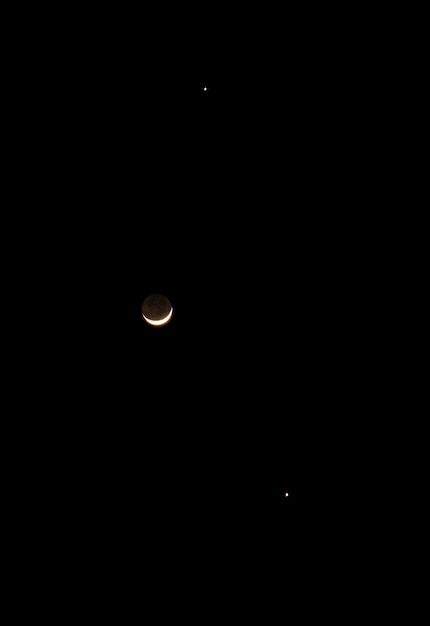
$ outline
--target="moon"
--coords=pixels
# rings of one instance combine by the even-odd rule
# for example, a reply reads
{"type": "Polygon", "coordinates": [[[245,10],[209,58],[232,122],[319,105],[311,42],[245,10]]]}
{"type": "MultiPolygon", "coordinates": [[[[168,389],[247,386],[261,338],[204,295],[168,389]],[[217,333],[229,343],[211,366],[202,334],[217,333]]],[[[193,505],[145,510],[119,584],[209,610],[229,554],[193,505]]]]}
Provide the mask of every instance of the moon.
{"type": "Polygon", "coordinates": [[[158,327],[166,325],[170,320],[173,314],[173,308],[168,298],[160,294],[154,294],[145,298],[142,307],[142,315],[144,320],[150,325],[158,327]]]}

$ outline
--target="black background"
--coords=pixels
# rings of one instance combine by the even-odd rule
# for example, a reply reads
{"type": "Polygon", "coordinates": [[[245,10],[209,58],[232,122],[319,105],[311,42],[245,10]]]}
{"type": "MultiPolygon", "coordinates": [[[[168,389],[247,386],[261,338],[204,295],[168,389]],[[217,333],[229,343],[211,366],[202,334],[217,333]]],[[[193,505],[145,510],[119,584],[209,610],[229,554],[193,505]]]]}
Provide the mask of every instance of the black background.
{"type": "Polygon", "coordinates": [[[49,21],[48,34],[35,28],[22,56],[24,74],[19,75],[17,150],[31,171],[17,191],[40,208],[26,215],[25,227],[29,237],[38,229],[37,267],[29,263],[24,289],[30,302],[43,298],[38,344],[29,357],[39,380],[27,393],[33,403],[44,407],[39,420],[25,419],[22,428],[32,459],[27,492],[31,516],[58,539],[59,561],[67,545],[80,561],[123,572],[131,595],[148,575],[152,594],[176,593],[187,568],[194,572],[186,579],[197,595],[214,598],[216,584],[207,580],[221,567],[223,585],[232,592],[246,583],[259,590],[270,573],[272,594],[282,597],[282,586],[301,580],[310,560],[318,570],[317,550],[327,546],[327,532],[337,532],[331,513],[346,485],[341,485],[339,453],[348,456],[348,440],[338,445],[346,414],[354,421],[357,403],[346,400],[353,378],[346,361],[362,331],[350,322],[362,305],[350,286],[360,289],[358,260],[350,253],[357,245],[361,188],[348,150],[365,125],[355,106],[367,107],[359,87],[358,51],[347,47],[354,30],[347,20],[340,31],[329,16],[305,15],[245,23],[241,17],[223,22],[210,15],[190,27],[154,28],[144,16],[105,14],[49,21]],[[171,298],[174,317],[166,328],[152,329],[141,318],[141,301],[155,291],[171,298]]]}

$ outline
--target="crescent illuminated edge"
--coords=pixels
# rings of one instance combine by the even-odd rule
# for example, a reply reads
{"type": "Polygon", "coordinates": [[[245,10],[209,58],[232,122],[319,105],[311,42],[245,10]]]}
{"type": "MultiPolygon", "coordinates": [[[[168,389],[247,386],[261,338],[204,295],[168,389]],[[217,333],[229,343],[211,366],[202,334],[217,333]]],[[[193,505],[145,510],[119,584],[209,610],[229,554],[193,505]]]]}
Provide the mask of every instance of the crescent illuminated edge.
{"type": "Polygon", "coordinates": [[[152,320],[148,318],[142,313],[143,318],[151,325],[156,326],[162,326],[168,323],[172,316],[173,312],[173,308],[171,308],[171,309],[167,316],[166,317],[159,320],[152,320]]]}

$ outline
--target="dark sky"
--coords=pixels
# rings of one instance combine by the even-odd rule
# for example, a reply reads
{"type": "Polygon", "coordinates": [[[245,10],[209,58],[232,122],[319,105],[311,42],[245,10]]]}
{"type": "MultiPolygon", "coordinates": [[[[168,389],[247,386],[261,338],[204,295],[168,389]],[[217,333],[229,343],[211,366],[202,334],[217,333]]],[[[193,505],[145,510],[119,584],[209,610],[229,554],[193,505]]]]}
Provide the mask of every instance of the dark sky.
{"type": "Polygon", "coordinates": [[[235,572],[242,581],[279,567],[293,580],[302,555],[323,535],[328,506],[337,497],[330,489],[330,478],[337,471],[328,453],[342,418],[342,394],[348,383],[341,366],[352,333],[344,321],[354,303],[344,289],[355,270],[343,261],[354,240],[354,216],[359,194],[354,185],[345,191],[350,172],[344,151],[351,132],[349,105],[354,96],[349,77],[355,61],[340,54],[348,29],[335,41],[316,19],[289,15],[287,22],[254,23],[252,28],[240,19],[222,29],[209,17],[189,35],[179,29],[173,39],[158,30],[144,37],[152,26],[124,15],[119,21],[84,20],[78,30],[62,27],[37,42],[38,55],[25,55],[27,95],[33,103],[30,111],[22,98],[22,121],[33,175],[26,183],[43,210],[29,220],[53,234],[38,254],[51,311],[50,322],[58,327],[52,361],[56,371],[50,384],[53,413],[36,431],[55,461],[46,462],[46,499],[52,504],[58,497],[58,521],[69,518],[86,538],[85,523],[105,560],[101,546],[108,536],[113,557],[120,559],[122,549],[154,564],[154,580],[163,579],[162,567],[179,575],[183,562],[204,574],[221,565],[232,586],[235,572]],[[163,329],[149,328],[141,318],[142,300],[151,293],[164,293],[175,307],[173,321],[163,329]]]}

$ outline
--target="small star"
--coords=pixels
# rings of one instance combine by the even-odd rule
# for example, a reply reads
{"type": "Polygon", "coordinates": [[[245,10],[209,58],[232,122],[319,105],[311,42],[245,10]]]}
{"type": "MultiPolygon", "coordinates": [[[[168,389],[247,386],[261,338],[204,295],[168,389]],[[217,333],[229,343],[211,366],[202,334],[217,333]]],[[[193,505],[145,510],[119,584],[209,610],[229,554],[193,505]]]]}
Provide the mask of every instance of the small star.
{"type": "Polygon", "coordinates": [[[285,494],[285,497],[288,497],[289,495],[289,494],[287,491],[285,494]]]}
{"type": "Polygon", "coordinates": [[[207,92],[208,91],[208,87],[206,86],[204,86],[203,89],[204,92],[207,92]]]}

